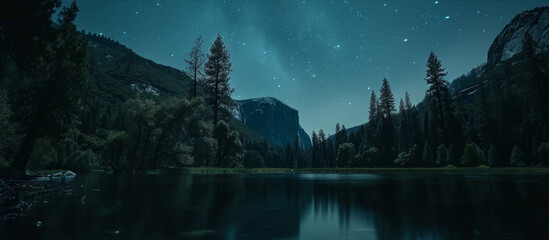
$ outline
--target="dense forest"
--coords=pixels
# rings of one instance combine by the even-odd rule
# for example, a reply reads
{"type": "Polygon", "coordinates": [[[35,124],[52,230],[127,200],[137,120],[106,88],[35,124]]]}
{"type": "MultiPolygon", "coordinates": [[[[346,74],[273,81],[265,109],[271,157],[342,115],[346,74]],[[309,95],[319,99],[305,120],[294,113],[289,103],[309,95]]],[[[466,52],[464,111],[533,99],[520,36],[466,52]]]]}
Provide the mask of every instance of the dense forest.
{"type": "Polygon", "coordinates": [[[203,40],[199,37],[190,52],[183,72],[174,72],[166,68],[154,69],[149,62],[142,63],[143,68],[134,67],[141,59],[129,49],[118,52],[120,62],[104,64],[89,48],[102,48],[97,43],[119,49],[121,45],[105,37],[78,31],[73,23],[78,12],[76,4],[61,8],[60,0],[33,0],[29,1],[1,1],[0,7],[0,167],[22,171],[26,169],[69,169],[77,171],[88,171],[93,169],[128,170],[142,170],[161,167],[174,168],[189,166],[322,168],[367,167],[523,166],[539,166],[549,163],[549,142],[547,130],[549,114],[548,76],[545,70],[549,68],[548,53],[537,54],[526,41],[522,52],[510,60],[499,64],[485,64],[451,83],[445,80],[446,73],[439,59],[432,52],[428,59],[426,78],[429,88],[423,101],[413,106],[407,93],[397,107],[387,78],[382,81],[379,97],[372,91],[369,106],[369,121],[354,131],[348,131],[337,123],[335,136],[326,136],[322,130],[312,133],[312,148],[301,147],[298,137],[284,146],[277,146],[253,132],[232,116],[236,104],[230,95],[235,91],[229,86],[231,67],[230,55],[221,36],[217,36],[206,55],[202,51],[203,40]],[[462,96],[462,90],[474,85],[476,93],[462,96]],[[147,77],[132,82],[139,71],[147,77]],[[158,81],[160,75],[171,81],[158,81]]]}

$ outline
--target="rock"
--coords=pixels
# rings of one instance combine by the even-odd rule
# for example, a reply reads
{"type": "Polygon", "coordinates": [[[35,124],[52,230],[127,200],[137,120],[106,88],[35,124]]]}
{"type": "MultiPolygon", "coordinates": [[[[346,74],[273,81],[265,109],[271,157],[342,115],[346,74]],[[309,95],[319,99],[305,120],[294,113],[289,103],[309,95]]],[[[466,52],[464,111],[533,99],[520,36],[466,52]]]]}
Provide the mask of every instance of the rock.
{"type": "Polygon", "coordinates": [[[70,171],[66,170],[68,171],[64,171],[58,172],[52,175],[52,177],[74,177],[77,175],[74,172],[70,171]]]}
{"type": "Polygon", "coordinates": [[[297,110],[285,104],[276,98],[268,97],[263,97],[237,101],[239,106],[238,110],[238,114],[235,114],[244,124],[261,134],[271,142],[279,146],[284,146],[288,143],[293,144],[296,136],[298,137],[300,142],[303,147],[307,148],[311,146],[311,141],[309,136],[299,124],[299,115],[297,110]]]}
{"type": "Polygon", "coordinates": [[[488,63],[495,66],[497,63],[511,59],[515,55],[521,52],[525,43],[530,44],[535,54],[540,54],[546,52],[549,47],[549,7],[542,7],[527,11],[526,11],[516,16],[503,30],[497,37],[491,46],[488,55],[488,63]],[[531,38],[530,39],[526,38],[528,34],[531,38]]]}

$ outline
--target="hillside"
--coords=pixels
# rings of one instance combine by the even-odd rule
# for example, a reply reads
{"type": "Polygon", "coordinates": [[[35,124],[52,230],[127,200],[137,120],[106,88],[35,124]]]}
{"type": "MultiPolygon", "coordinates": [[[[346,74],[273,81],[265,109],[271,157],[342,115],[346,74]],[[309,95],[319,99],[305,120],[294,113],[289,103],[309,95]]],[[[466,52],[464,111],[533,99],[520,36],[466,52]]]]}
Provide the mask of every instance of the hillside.
{"type": "MultiPolygon", "coordinates": [[[[91,81],[93,85],[88,93],[88,98],[101,99],[102,106],[97,106],[97,108],[110,108],[118,104],[123,102],[139,93],[140,94],[161,101],[172,96],[183,97],[187,97],[190,90],[192,80],[180,70],[159,64],[142,57],[123,45],[110,39],[100,36],[87,34],[89,52],[88,57],[91,81]]],[[[267,140],[262,135],[238,121],[233,120],[229,122],[232,129],[238,131],[242,137],[248,140],[259,141],[267,140]]]]}

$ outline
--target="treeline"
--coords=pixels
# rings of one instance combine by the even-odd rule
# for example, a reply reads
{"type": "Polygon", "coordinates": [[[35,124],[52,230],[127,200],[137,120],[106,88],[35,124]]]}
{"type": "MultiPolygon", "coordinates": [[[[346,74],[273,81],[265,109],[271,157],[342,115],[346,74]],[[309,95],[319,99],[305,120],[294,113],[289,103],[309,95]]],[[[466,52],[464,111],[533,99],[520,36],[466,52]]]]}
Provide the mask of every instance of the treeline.
{"type": "MultiPolygon", "coordinates": [[[[98,73],[88,58],[88,42],[85,35],[77,31],[73,23],[79,10],[74,2],[68,7],[61,8],[61,0],[34,0],[30,1],[1,1],[0,9],[0,165],[19,171],[27,169],[63,168],[84,171],[97,168],[126,169],[144,169],[162,167],[203,166],[241,167],[244,153],[241,138],[229,125],[235,103],[230,97],[234,90],[229,85],[231,68],[230,57],[221,36],[217,36],[207,56],[201,52],[202,41],[198,39],[187,62],[187,74],[194,77],[192,92],[186,96],[161,96],[143,93],[129,98],[119,97],[104,99],[104,83],[97,79],[98,73]],[[51,19],[57,12],[59,19],[55,22],[51,19]],[[197,87],[203,88],[198,95],[197,87]]],[[[91,36],[108,43],[109,39],[91,36]]],[[[128,73],[131,66],[127,63],[128,73]]],[[[183,81],[178,84],[189,84],[183,81]]]]}
{"type": "Polygon", "coordinates": [[[458,79],[452,86],[443,78],[447,74],[435,54],[431,53],[427,62],[426,82],[430,85],[423,102],[413,106],[406,91],[404,99],[399,101],[398,113],[389,82],[384,78],[378,98],[373,90],[371,94],[369,109],[369,121],[356,131],[349,133],[337,123],[335,136],[326,137],[323,131],[312,132],[311,167],[440,167],[453,166],[476,167],[480,166],[501,167],[541,166],[549,164],[549,142],[547,129],[549,109],[547,76],[544,70],[548,54],[537,56],[526,46],[525,51],[512,60],[497,66],[482,66],[458,79]],[[474,79],[478,82],[466,96],[457,91],[466,88],[461,86],[470,85],[474,79]],[[479,78],[480,69],[484,70],[484,76],[479,78]],[[522,62],[522,67],[512,62],[522,62]]]}

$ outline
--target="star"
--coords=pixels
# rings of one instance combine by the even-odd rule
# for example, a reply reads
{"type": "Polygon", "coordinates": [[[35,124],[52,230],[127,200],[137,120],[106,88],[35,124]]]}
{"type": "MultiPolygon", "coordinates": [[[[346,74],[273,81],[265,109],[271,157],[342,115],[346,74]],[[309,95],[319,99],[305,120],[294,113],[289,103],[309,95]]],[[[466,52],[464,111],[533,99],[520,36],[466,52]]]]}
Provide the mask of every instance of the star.
{"type": "Polygon", "coordinates": [[[450,16],[445,16],[445,19],[450,19],[450,16]]]}
{"type": "Polygon", "coordinates": [[[434,4],[439,4],[439,1],[435,1],[434,4]]]}
{"type": "Polygon", "coordinates": [[[402,41],[407,42],[410,40],[407,38],[406,38],[402,41]]]}

